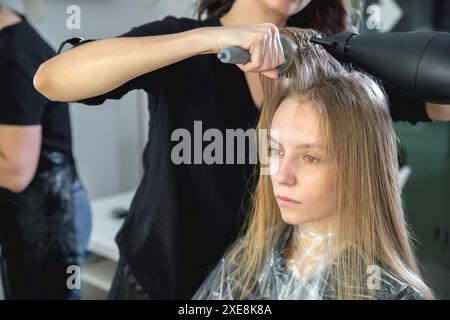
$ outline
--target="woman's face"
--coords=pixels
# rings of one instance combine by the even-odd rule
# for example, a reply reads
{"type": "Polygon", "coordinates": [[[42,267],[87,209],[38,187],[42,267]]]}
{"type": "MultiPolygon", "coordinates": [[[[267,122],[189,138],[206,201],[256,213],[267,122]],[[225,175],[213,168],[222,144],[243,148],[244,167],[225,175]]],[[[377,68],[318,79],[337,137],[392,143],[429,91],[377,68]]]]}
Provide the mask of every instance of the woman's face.
{"type": "Polygon", "coordinates": [[[284,16],[291,16],[296,14],[305,8],[311,1],[312,0],[259,0],[261,1],[270,9],[275,11],[280,14],[284,16]]]}
{"type": "Polygon", "coordinates": [[[270,132],[270,156],[271,178],[274,193],[280,209],[283,221],[292,225],[302,225],[309,226],[320,231],[326,220],[333,212],[333,176],[329,170],[331,166],[331,162],[326,152],[325,145],[320,136],[319,117],[310,103],[299,103],[295,98],[287,98],[281,103],[274,116],[270,132]]]}

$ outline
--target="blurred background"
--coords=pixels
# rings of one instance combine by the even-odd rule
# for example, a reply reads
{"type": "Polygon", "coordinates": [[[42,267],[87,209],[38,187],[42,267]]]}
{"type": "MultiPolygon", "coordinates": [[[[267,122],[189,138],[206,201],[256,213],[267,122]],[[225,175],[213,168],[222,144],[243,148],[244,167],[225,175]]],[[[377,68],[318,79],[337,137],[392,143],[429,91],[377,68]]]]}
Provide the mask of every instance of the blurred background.
{"type": "MultiPolygon", "coordinates": [[[[118,255],[113,238],[120,225],[120,220],[111,218],[111,211],[127,208],[141,175],[141,154],[147,140],[148,115],[145,92],[134,91],[119,101],[107,101],[102,107],[70,106],[74,153],[79,173],[92,201],[94,227],[91,238],[88,265],[83,275],[83,299],[106,298],[118,255]]],[[[450,299],[450,125],[446,123],[432,123],[412,125],[400,122],[395,124],[401,143],[403,166],[408,168],[404,191],[405,209],[416,239],[416,252],[423,267],[425,278],[435,291],[438,298],[450,299]]],[[[62,41],[77,36],[94,39],[116,36],[127,31],[131,28],[169,15],[193,17],[195,0],[0,0],[0,4],[7,6],[27,15],[30,22],[56,51],[62,41]],[[66,22],[71,13],[67,9],[74,5],[80,8],[81,20],[80,29],[68,29],[66,22]]],[[[362,16],[361,33],[426,30],[437,30],[450,32],[450,1],[440,0],[367,0],[365,6],[354,14],[362,16]]]]}
{"type": "MultiPolygon", "coordinates": [[[[415,125],[400,122],[395,124],[396,130],[401,142],[402,158],[403,165],[411,169],[409,178],[403,189],[404,203],[406,215],[416,239],[416,252],[424,271],[424,276],[436,293],[437,297],[443,299],[450,299],[450,125],[446,123],[419,123],[415,125]]],[[[411,0],[383,1],[369,1],[366,6],[361,33],[370,32],[431,31],[429,30],[450,32],[450,1],[440,0],[421,1],[411,0]],[[371,29],[373,22],[369,14],[371,5],[378,5],[381,9],[381,30],[371,29]]]]}

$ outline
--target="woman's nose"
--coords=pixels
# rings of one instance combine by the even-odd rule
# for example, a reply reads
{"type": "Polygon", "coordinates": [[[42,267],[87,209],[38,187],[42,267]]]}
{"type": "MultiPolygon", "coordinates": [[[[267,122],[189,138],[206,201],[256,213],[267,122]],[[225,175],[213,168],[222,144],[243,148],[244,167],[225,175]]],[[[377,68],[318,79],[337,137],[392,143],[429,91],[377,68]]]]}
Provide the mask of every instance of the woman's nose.
{"type": "Polygon", "coordinates": [[[281,159],[281,157],[278,161],[278,166],[274,172],[273,176],[273,180],[277,183],[291,186],[295,185],[296,181],[296,177],[294,173],[295,172],[294,165],[289,159],[285,158],[281,159]]]}

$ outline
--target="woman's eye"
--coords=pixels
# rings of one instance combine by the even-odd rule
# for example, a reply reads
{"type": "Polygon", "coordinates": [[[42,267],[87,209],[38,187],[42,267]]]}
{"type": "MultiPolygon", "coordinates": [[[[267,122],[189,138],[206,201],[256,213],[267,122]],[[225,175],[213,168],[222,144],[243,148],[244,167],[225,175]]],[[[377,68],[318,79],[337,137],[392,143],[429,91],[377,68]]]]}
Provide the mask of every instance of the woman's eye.
{"type": "Polygon", "coordinates": [[[279,156],[280,154],[280,150],[275,148],[269,148],[268,150],[269,156],[279,156]]]}
{"type": "Polygon", "coordinates": [[[305,157],[304,155],[304,159],[309,162],[312,163],[318,163],[319,161],[319,159],[310,155],[306,155],[305,157]]]}

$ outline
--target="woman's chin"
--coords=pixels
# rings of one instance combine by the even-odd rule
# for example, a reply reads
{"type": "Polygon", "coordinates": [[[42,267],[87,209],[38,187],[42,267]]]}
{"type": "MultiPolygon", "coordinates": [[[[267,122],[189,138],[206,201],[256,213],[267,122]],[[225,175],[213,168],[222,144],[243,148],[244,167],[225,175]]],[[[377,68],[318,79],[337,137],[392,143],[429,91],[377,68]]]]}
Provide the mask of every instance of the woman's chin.
{"type": "Polygon", "coordinates": [[[311,2],[306,0],[298,1],[298,4],[294,4],[293,5],[292,0],[267,0],[270,7],[279,14],[286,17],[296,14],[305,8],[305,7],[311,2]]]}
{"type": "Polygon", "coordinates": [[[289,210],[283,210],[282,208],[281,213],[281,218],[286,224],[295,225],[301,225],[310,221],[311,220],[303,216],[299,213],[297,212],[293,212],[289,210]]]}

